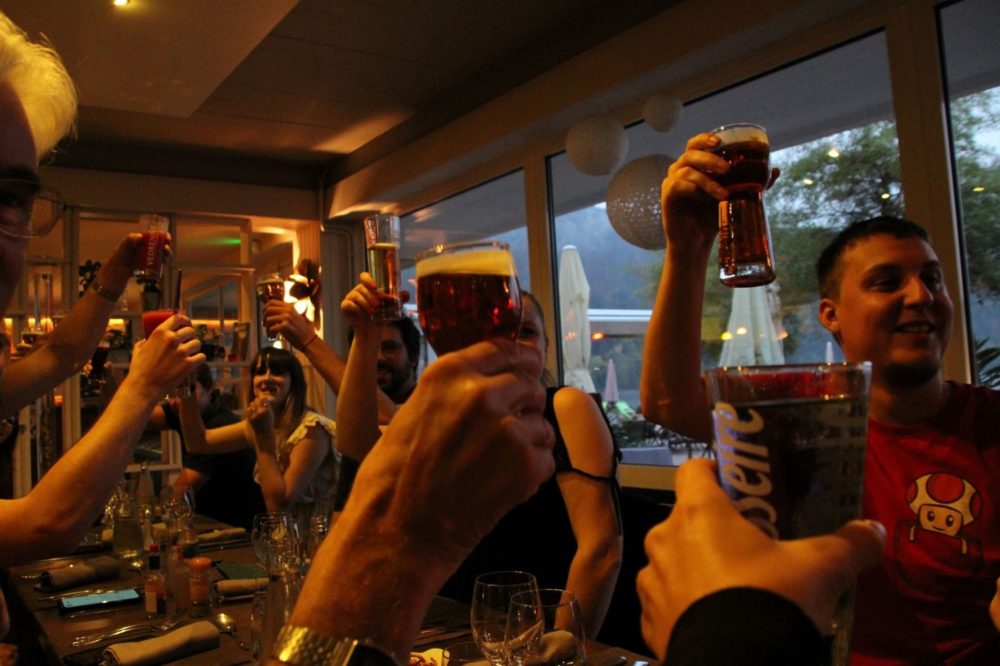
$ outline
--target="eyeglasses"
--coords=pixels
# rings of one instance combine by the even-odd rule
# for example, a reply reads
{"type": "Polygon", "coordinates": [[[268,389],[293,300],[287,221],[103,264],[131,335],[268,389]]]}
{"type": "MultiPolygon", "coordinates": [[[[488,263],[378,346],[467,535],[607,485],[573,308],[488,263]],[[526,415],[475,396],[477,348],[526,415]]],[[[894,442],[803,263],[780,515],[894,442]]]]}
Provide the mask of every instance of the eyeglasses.
{"type": "Polygon", "coordinates": [[[61,194],[53,188],[43,186],[38,182],[30,179],[0,178],[0,234],[17,239],[37,238],[45,235],[62,219],[67,206],[61,194]]]}

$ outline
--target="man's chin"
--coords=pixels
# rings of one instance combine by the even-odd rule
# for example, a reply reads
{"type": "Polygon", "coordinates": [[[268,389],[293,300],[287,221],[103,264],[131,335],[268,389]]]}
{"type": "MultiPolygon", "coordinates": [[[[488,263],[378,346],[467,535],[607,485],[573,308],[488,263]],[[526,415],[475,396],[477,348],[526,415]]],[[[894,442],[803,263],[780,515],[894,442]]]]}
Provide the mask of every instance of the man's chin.
{"type": "Polygon", "coordinates": [[[890,387],[898,389],[916,388],[934,379],[940,373],[940,363],[935,360],[926,360],[921,362],[903,363],[891,363],[886,365],[883,374],[884,379],[890,387]]]}

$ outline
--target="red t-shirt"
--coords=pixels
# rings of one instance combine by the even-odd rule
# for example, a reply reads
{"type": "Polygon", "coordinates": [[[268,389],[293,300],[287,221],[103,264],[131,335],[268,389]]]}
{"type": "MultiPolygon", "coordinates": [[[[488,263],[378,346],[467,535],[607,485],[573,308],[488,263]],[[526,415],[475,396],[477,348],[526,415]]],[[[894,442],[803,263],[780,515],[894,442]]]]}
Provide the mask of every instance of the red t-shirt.
{"type": "Polygon", "coordinates": [[[1000,572],[1000,391],[950,382],[951,394],[944,409],[929,422],[913,427],[891,427],[870,420],[864,486],[864,516],[882,521],[888,532],[886,551],[880,566],[858,578],[851,666],[898,664],[1000,664],[1000,634],[987,614],[1000,572]]]}

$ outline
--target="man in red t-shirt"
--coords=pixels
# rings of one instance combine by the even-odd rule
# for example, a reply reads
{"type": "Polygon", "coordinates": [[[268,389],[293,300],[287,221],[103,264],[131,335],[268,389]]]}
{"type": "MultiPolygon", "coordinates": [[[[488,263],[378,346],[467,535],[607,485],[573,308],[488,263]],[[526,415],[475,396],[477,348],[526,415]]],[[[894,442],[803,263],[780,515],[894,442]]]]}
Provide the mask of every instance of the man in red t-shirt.
{"type": "MultiPolygon", "coordinates": [[[[859,579],[853,642],[855,664],[1000,663],[1000,635],[987,612],[1000,569],[1000,392],[943,380],[940,364],[949,339],[953,310],[938,260],[923,228],[903,219],[877,218],[849,226],[825,249],[817,265],[821,296],[818,318],[840,344],[848,362],[872,362],[869,448],[866,460],[865,517],[880,520],[888,530],[888,545],[881,566],[859,579]]],[[[717,230],[717,204],[729,195],[715,180],[729,165],[711,152],[719,138],[706,132],[690,139],[685,152],[670,168],[660,190],[667,247],[661,280],[646,338],[641,390],[644,417],[684,434],[710,442],[712,427],[706,392],[700,378],[700,327],[705,274],[717,230]]]]}

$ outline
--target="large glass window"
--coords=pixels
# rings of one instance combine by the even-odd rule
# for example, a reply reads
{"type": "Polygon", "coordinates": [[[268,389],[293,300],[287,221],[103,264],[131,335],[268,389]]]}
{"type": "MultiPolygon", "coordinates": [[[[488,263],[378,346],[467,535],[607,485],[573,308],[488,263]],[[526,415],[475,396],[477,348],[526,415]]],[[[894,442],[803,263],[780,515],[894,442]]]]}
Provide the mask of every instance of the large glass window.
{"type": "MultiPolygon", "coordinates": [[[[416,294],[415,261],[417,253],[435,245],[489,239],[509,244],[516,266],[521,287],[528,291],[531,287],[529,267],[525,193],[523,172],[518,170],[410,213],[401,218],[401,277],[412,298],[406,312],[416,321],[415,298],[416,294]]],[[[427,354],[434,353],[427,347],[427,354]]]]}
{"type": "MultiPolygon", "coordinates": [[[[628,128],[630,184],[639,197],[643,191],[656,191],[669,163],[684,150],[688,137],[723,124],[742,121],[758,123],[769,129],[773,164],[782,170],[782,176],[765,199],[775,247],[777,279],[766,298],[785,362],[811,361],[840,356],[831,338],[816,322],[818,296],[812,267],[822,246],[844,223],[880,214],[901,214],[904,208],[884,34],[877,33],[686,105],[680,122],[664,134],[642,124],[628,128]]],[[[621,197],[623,176],[591,177],[576,171],[564,153],[550,158],[556,251],[562,257],[565,246],[577,247],[590,287],[591,350],[589,372],[595,388],[604,394],[607,410],[628,463],[677,464],[692,456],[703,455],[706,447],[643,422],[639,410],[638,389],[643,339],[663,260],[663,250],[642,249],[624,240],[611,224],[605,207],[608,188],[621,197]]],[[[714,257],[709,268],[702,328],[702,366],[718,366],[725,342],[742,334],[740,326],[730,326],[733,291],[719,284],[717,262],[714,257]]],[[[630,220],[634,228],[660,227],[656,209],[644,220],[630,220]]]]}
{"type": "Polygon", "coordinates": [[[1000,388],[1000,77],[1000,44],[995,37],[995,26],[1000,24],[1000,4],[992,0],[964,0],[942,8],[940,18],[951,125],[952,145],[966,264],[970,326],[974,344],[974,368],[976,382],[1000,388]]]}

